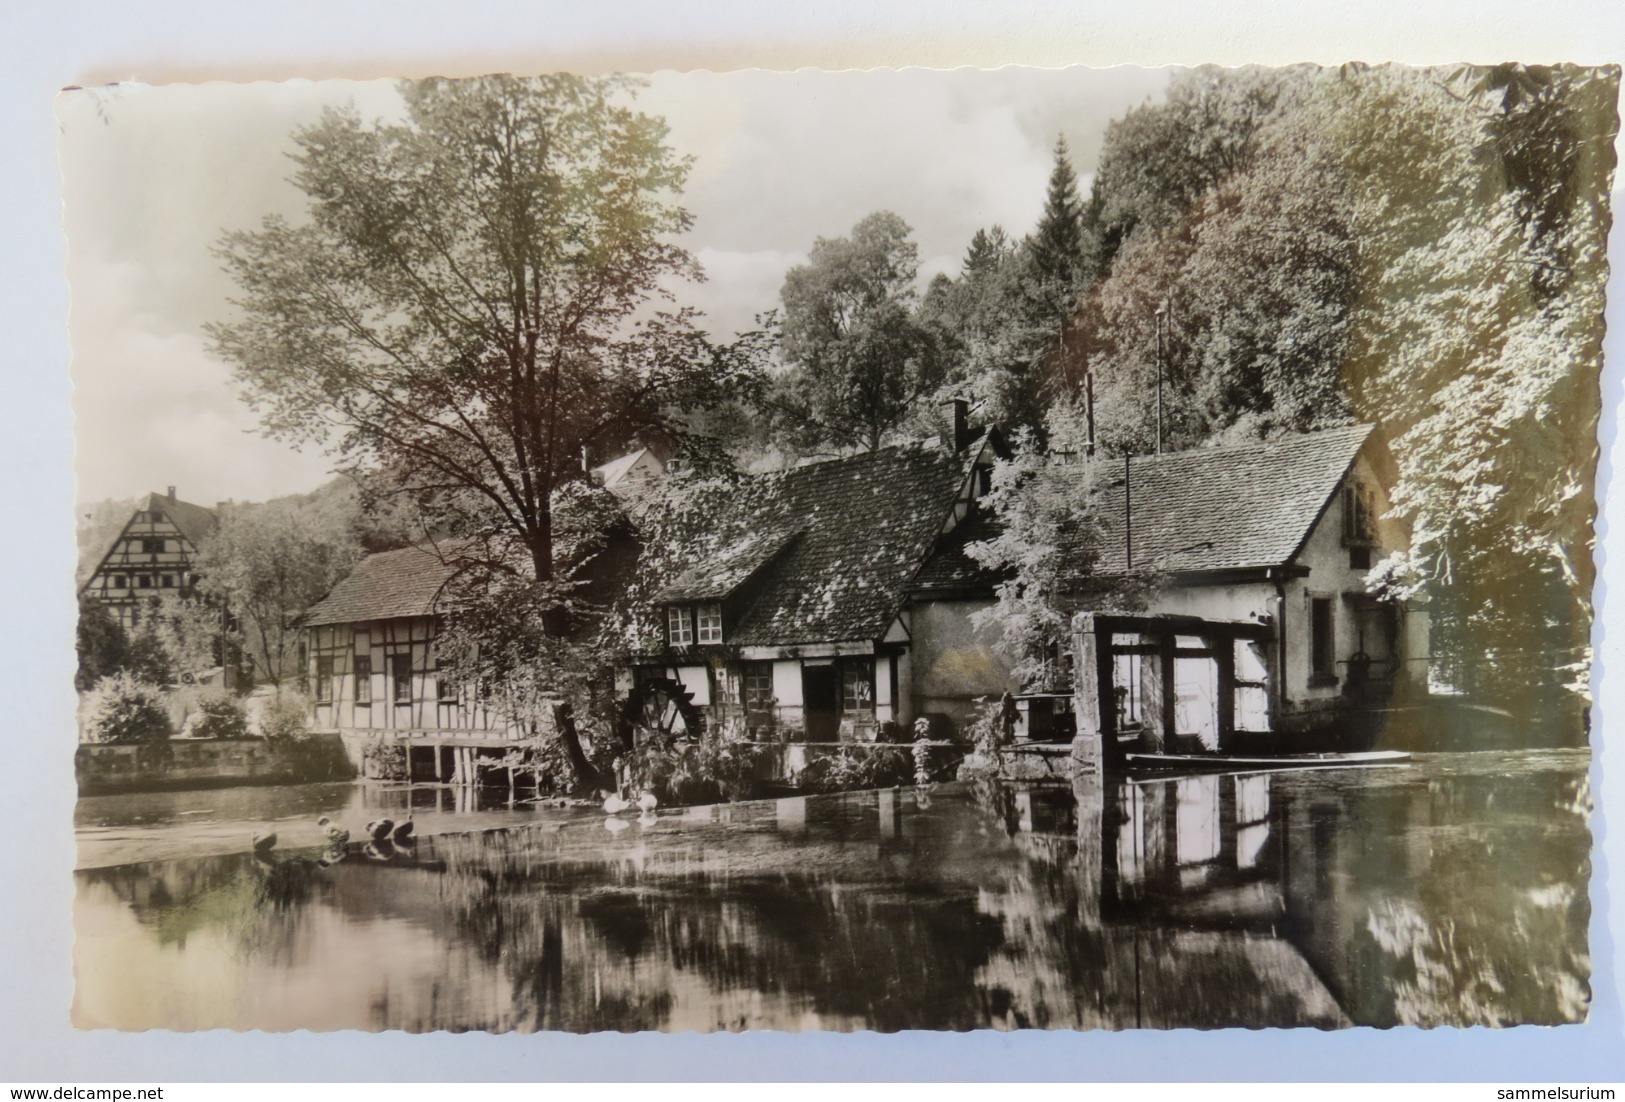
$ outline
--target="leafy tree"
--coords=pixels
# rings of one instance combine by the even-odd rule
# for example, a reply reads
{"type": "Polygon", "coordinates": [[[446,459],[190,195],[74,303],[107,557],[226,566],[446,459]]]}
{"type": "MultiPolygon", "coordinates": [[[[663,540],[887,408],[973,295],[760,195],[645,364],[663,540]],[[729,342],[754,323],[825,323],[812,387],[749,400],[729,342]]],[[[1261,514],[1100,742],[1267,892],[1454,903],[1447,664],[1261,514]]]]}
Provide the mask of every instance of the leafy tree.
{"type": "Polygon", "coordinates": [[[1158,374],[1162,377],[1164,439],[1168,447],[1187,447],[1226,435],[1255,436],[1281,428],[1298,431],[1348,419],[1348,403],[1343,375],[1357,272],[1354,209],[1336,163],[1319,150],[1305,128],[1282,121],[1254,140],[1258,148],[1246,167],[1213,186],[1175,223],[1158,230],[1142,229],[1119,252],[1110,275],[1091,288],[1066,335],[1067,378],[1093,372],[1101,441],[1113,452],[1145,452],[1155,448],[1158,374]],[[1158,324],[1164,329],[1159,364],[1158,324]]]}
{"type": "Polygon", "coordinates": [[[994,605],[974,615],[978,624],[994,624],[1000,633],[999,646],[1012,663],[1012,673],[1027,687],[1055,687],[1059,681],[1056,646],[1069,638],[1072,614],[1083,608],[1141,608],[1156,579],[1148,574],[1106,578],[1097,574],[1101,529],[1095,506],[1097,477],[1110,477],[1105,464],[1087,457],[1087,435],[1082,410],[1060,403],[1051,409],[1048,450],[1033,447],[1030,430],[1018,431],[1011,456],[996,463],[990,492],[982,500],[997,522],[998,533],[990,539],[968,545],[967,552],[982,565],[1002,576],[994,605]]]}
{"type": "Polygon", "coordinates": [[[77,626],[77,643],[78,665],[75,677],[75,688],[82,693],[104,678],[124,668],[128,659],[129,639],[122,626],[100,601],[80,599],[77,626]]]}
{"type": "Polygon", "coordinates": [[[232,641],[240,650],[256,681],[273,686],[279,693],[284,683],[298,678],[298,617],[325,594],[357,562],[361,551],[350,528],[341,519],[313,517],[295,502],[282,500],[259,505],[244,505],[223,512],[216,531],[200,545],[197,562],[203,594],[230,610],[236,626],[232,641]]]}
{"type": "Polygon", "coordinates": [[[1214,185],[1243,168],[1251,156],[1253,135],[1294,97],[1298,89],[1312,77],[1312,70],[1248,68],[1230,70],[1209,66],[1178,72],[1171,81],[1164,102],[1136,107],[1108,127],[1084,216],[1085,226],[1098,251],[1096,262],[1102,273],[1139,228],[1154,231],[1174,225],[1214,185]]]}
{"type": "Polygon", "coordinates": [[[309,198],[309,219],[299,224],[269,218],[258,232],[227,235],[219,253],[240,290],[240,319],[210,328],[216,350],[229,360],[268,432],[298,440],[335,438],[339,454],[354,468],[369,468],[398,490],[446,503],[472,540],[457,545],[481,567],[530,576],[542,606],[514,610],[515,621],[539,614],[561,638],[571,629],[557,593],[554,500],[558,488],[582,477],[580,453],[606,454],[637,437],[681,439],[683,411],[702,409],[756,375],[748,351],[712,345],[687,309],[663,310],[674,284],[701,277],[693,257],[672,241],[691,221],[677,201],[689,164],[666,147],[664,122],[629,108],[630,80],[556,76],[403,83],[404,119],[365,125],[353,111],[333,111],[295,135],[296,184],[309,198]]]}
{"type": "Polygon", "coordinates": [[[670,411],[698,407],[746,369],[694,327],[692,312],[649,309],[670,296],[667,283],[700,277],[692,256],[669,240],[689,226],[690,216],[675,201],[688,167],[664,145],[665,123],[624,106],[630,82],[559,75],[525,79],[502,77],[403,83],[404,122],[365,124],[351,111],[328,111],[319,124],[297,131],[294,182],[310,199],[309,221],[297,226],[272,217],[259,232],[228,234],[219,252],[240,290],[241,318],[209,330],[271,432],[297,439],[337,437],[340,453],[354,465],[383,467],[404,488],[459,491],[483,505],[493,530],[525,554],[538,581],[553,580],[552,492],[580,475],[581,447],[603,452],[639,432],[680,434],[670,411]]]}
{"type": "Polygon", "coordinates": [[[954,279],[938,277],[922,302],[922,311],[944,334],[943,349],[949,365],[942,398],[961,395],[983,403],[984,417],[1008,428],[1027,427],[1042,433],[1045,409],[1050,397],[1046,353],[1055,345],[1061,324],[1039,304],[1042,297],[1028,248],[1008,240],[997,227],[985,238],[986,252],[954,279]]]}
{"type": "Polygon", "coordinates": [[[919,259],[906,222],[891,212],[876,212],[856,223],[849,237],[816,239],[807,264],[790,269],[781,288],[780,349],[788,365],[779,399],[781,423],[804,438],[837,448],[876,448],[911,415],[919,401],[934,392],[943,374],[942,335],[919,312],[915,286],[919,259]]]}
{"type": "Polygon", "coordinates": [[[1325,126],[1338,138],[1360,222],[1360,292],[1352,316],[1347,378],[1356,411],[1387,423],[1401,468],[1395,508],[1414,521],[1414,552],[1449,646],[1500,664],[1499,680],[1511,698],[1564,667],[1583,685],[1590,623],[1591,535],[1606,262],[1607,184],[1613,165],[1617,72],[1568,67],[1544,70],[1362,71],[1339,82],[1324,109],[1325,126]],[[1381,139],[1367,129],[1380,119],[1381,139]]]}

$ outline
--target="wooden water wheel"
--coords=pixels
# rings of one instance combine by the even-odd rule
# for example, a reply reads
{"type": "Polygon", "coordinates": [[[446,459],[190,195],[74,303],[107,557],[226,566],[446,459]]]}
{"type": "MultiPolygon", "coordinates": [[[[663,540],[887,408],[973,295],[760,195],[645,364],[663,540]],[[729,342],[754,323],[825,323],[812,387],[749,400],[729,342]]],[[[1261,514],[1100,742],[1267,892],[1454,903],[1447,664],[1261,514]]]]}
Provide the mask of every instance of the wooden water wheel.
{"type": "Polygon", "coordinates": [[[704,726],[704,714],[693,702],[693,692],[673,678],[653,678],[634,686],[621,709],[620,732],[625,747],[632,748],[653,740],[666,744],[679,740],[694,740],[701,736],[704,726]]]}

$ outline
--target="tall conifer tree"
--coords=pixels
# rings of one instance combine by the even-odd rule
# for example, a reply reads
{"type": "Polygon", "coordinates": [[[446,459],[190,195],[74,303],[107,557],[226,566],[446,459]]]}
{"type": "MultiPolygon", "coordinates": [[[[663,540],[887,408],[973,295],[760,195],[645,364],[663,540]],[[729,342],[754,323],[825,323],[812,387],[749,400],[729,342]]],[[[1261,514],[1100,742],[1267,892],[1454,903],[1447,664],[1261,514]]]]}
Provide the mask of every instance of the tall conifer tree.
{"type": "Polygon", "coordinates": [[[1083,203],[1078,189],[1077,178],[1070,162],[1064,136],[1057,139],[1054,153],[1055,161],[1049,180],[1044,211],[1032,239],[1032,252],[1036,273],[1043,282],[1073,290],[1082,281],[1084,252],[1083,203]]]}

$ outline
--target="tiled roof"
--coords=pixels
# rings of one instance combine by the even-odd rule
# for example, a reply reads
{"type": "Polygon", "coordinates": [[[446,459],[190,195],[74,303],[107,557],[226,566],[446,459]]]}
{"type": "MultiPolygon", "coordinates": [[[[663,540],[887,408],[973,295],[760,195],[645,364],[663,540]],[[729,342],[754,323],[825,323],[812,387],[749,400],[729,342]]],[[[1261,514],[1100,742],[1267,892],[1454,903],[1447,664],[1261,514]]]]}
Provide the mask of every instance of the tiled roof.
{"type": "Polygon", "coordinates": [[[800,534],[800,528],[790,532],[770,531],[750,533],[737,542],[720,548],[713,554],[686,569],[653,599],[658,603],[724,599],[759,570],[768,564],[800,534]]]}
{"type": "Polygon", "coordinates": [[[319,602],[305,613],[304,624],[314,626],[430,615],[434,613],[442,591],[457,569],[444,546],[415,545],[411,547],[368,555],[319,602]]]}
{"type": "Polygon", "coordinates": [[[163,513],[176,528],[195,546],[214,532],[218,522],[216,515],[211,509],[184,501],[171,499],[164,493],[150,493],[141,507],[150,512],[154,511],[163,513]]]}
{"type": "Polygon", "coordinates": [[[1103,531],[1099,572],[1107,575],[1148,568],[1172,571],[1209,571],[1286,565],[1294,556],[1359,453],[1376,432],[1371,425],[1358,425],[1289,436],[1267,442],[1132,458],[1128,466],[1128,517],[1125,525],[1125,481],[1123,460],[1111,460],[1099,471],[1096,506],[1103,531]],[[1129,536],[1132,540],[1132,565],[1127,558],[1129,536]]]}
{"type": "Polygon", "coordinates": [[[967,545],[996,538],[1002,531],[1002,525],[989,509],[979,508],[969,513],[952,531],[940,537],[935,550],[908,587],[911,591],[923,594],[973,591],[991,593],[1002,579],[1002,575],[983,566],[966,552],[967,545]]]}
{"type": "Polygon", "coordinates": [[[936,446],[904,445],[745,479],[732,500],[698,537],[678,580],[689,577],[716,560],[716,548],[730,548],[759,539],[763,549],[777,542],[783,549],[757,574],[748,605],[728,631],[727,642],[739,645],[791,645],[873,640],[883,636],[903,603],[907,584],[930,550],[966,475],[966,458],[952,457],[936,446]]]}

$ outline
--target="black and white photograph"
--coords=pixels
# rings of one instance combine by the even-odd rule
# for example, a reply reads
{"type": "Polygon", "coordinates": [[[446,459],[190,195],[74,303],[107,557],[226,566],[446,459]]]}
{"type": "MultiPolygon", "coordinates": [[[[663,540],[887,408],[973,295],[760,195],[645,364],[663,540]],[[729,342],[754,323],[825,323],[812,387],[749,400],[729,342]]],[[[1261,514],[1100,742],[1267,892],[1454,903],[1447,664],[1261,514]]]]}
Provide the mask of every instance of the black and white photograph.
{"type": "Polygon", "coordinates": [[[72,1025],[81,1031],[840,1032],[1581,1026],[1593,1011],[1592,634],[1604,315],[1621,69],[1556,62],[1406,66],[1376,60],[1341,65],[560,72],[392,80],[85,84],[57,97],[77,479],[77,740],[57,740],[75,779],[72,1025]]]}

